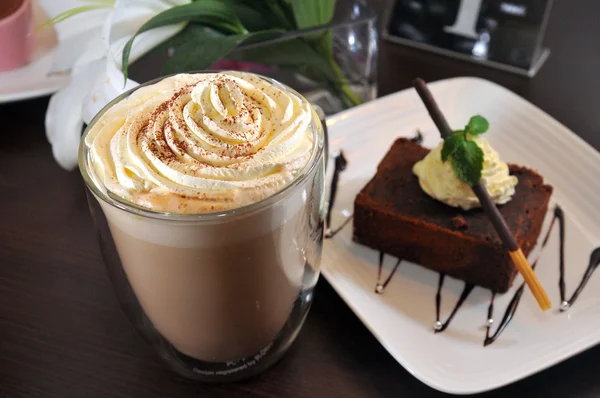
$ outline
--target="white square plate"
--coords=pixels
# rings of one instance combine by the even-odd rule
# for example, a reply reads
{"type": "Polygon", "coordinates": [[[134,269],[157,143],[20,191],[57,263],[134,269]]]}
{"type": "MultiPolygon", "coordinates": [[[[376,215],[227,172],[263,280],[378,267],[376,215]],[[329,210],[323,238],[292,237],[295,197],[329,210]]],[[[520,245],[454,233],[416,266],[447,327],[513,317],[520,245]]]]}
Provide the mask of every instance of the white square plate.
{"type": "MultiPolygon", "coordinates": [[[[383,294],[375,294],[374,289],[377,280],[378,252],[351,241],[352,227],[348,224],[340,233],[325,242],[322,267],[323,274],[342,298],[396,360],[417,378],[435,389],[456,394],[476,393],[503,386],[554,365],[600,342],[600,275],[594,275],[577,301],[566,313],[559,312],[559,247],[558,228],[554,230],[538,264],[537,273],[553,302],[553,309],[544,313],[539,310],[531,293],[526,289],[512,322],[494,344],[483,347],[488,308],[491,294],[489,290],[475,288],[446,331],[434,335],[433,330],[438,274],[404,261],[383,294]]],[[[564,126],[522,98],[496,84],[476,78],[456,78],[430,84],[430,88],[453,128],[463,127],[472,115],[481,114],[489,120],[491,127],[486,137],[504,160],[528,166],[539,171],[555,188],[550,207],[557,203],[564,209],[566,221],[566,296],[570,297],[587,267],[592,250],[600,245],[600,207],[597,202],[600,191],[600,154],[564,126]]],[[[341,175],[338,196],[332,212],[332,227],[340,226],[352,209],[355,196],[375,173],[377,165],[397,136],[412,136],[417,129],[423,131],[425,147],[433,147],[439,143],[440,137],[415,91],[410,89],[377,100],[336,115],[328,120],[331,152],[343,149],[349,165],[341,175]]],[[[464,286],[463,282],[447,277],[442,292],[441,321],[445,320],[452,310],[464,286]]],[[[494,331],[516,289],[522,283],[519,278],[508,293],[496,296],[494,307],[494,331]]],[[[387,276],[395,263],[395,257],[385,256],[383,278],[387,276]]],[[[330,182],[333,168],[331,159],[326,180],[330,182]]],[[[546,231],[551,217],[547,217],[542,234],[546,231]]]]}

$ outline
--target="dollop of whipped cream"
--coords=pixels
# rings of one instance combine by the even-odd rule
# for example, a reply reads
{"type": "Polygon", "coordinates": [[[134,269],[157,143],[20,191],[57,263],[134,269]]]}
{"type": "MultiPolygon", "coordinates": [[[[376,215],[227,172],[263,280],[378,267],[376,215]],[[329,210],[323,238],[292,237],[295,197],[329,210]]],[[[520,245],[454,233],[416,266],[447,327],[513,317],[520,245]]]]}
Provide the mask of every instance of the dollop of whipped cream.
{"type": "Polygon", "coordinates": [[[95,124],[86,137],[85,144],[89,149],[89,162],[95,171],[97,180],[111,193],[139,206],[161,212],[196,214],[220,211],[238,207],[261,200],[281,190],[303,170],[311,157],[315,143],[312,128],[312,110],[307,102],[296,95],[277,87],[258,76],[239,72],[224,72],[209,74],[183,74],[167,78],[156,84],[140,88],[127,98],[111,107],[95,124]]]}
{"type": "MultiPolygon", "coordinates": [[[[457,207],[467,210],[481,206],[479,201],[468,184],[457,177],[452,168],[451,159],[443,163],[441,155],[443,141],[436,148],[432,150],[420,161],[413,166],[413,173],[418,176],[421,189],[430,196],[450,206],[457,207]]],[[[471,137],[484,152],[484,160],[481,180],[487,189],[494,203],[498,205],[504,204],[510,201],[515,192],[515,187],[518,182],[517,177],[510,175],[508,165],[500,159],[498,154],[482,136],[471,137]]]]}

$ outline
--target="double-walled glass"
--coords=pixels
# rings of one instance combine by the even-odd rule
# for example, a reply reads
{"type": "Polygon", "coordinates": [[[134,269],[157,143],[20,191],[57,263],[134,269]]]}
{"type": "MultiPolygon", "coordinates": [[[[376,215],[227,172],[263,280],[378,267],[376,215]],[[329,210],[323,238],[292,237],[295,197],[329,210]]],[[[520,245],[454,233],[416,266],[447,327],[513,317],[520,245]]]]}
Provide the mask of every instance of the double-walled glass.
{"type": "MultiPolygon", "coordinates": [[[[85,141],[86,135],[107,109],[132,94],[135,89],[114,100],[91,122],[84,134],[79,155],[79,167],[88,188],[88,202],[97,229],[102,255],[117,296],[125,312],[134,326],[168,364],[181,375],[206,381],[237,380],[259,373],[280,358],[296,337],[311,305],[314,287],[318,278],[323,237],[324,191],[324,136],[321,122],[314,111],[310,128],[315,144],[309,163],[289,185],[276,194],[256,203],[220,213],[185,215],[153,212],[136,206],[110,194],[95,176],[85,141]]],[[[299,94],[275,81],[265,78],[268,82],[306,102],[299,94]]]]}

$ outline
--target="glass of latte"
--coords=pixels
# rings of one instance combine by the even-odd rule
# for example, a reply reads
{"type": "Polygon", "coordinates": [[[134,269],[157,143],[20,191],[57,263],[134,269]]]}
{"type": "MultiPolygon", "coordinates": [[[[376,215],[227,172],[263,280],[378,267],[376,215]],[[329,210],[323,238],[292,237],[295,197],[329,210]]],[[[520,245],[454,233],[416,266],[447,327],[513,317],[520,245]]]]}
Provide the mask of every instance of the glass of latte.
{"type": "Polygon", "coordinates": [[[308,312],[319,273],[323,234],[324,196],[324,136],[322,124],[313,108],[300,94],[276,81],[253,74],[237,72],[208,73],[173,75],[139,86],[114,100],[95,117],[83,135],[79,156],[79,166],[88,189],[88,202],[97,229],[102,255],[119,301],[133,325],[167,363],[182,375],[206,381],[238,380],[259,373],[279,359],[296,337],[308,312]]]}

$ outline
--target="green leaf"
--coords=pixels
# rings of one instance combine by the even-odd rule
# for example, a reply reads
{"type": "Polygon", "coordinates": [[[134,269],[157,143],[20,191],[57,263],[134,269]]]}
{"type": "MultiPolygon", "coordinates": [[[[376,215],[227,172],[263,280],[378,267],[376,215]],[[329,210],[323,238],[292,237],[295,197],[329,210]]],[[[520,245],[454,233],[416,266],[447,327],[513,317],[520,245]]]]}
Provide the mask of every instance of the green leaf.
{"type": "MultiPolygon", "coordinates": [[[[299,29],[295,22],[295,19],[291,4],[289,2],[280,0],[271,0],[266,2],[268,9],[273,16],[270,20],[271,23],[274,23],[274,27],[282,27],[289,31],[299,29]]],[[[257,3],[257,0],[252,0],[253,4],[257,3]]]]}
{"type": "Polygon", "coordinates": [[[239,0],[226,0],[226,3],[230,5],[244,26],[250,31],[257,31],[271,28],[273,25],[269,21],[265,14],[265,11],[239,0]]]}
{"type": "Polygon", "coordinates": [[[303,29],[326,24],[330,22],[333,16],[336,0],[292,0],[291,3],[297,25],[299,29],[303,29]]]}
{"type": "Polygon", "coordinates": [[[248,40],[266,38],[279,34],[279,31],[272,30],[268,31],[255,32],[244,35],[236,35],[226,36],[209,30],[196,25],[192,25],[185,29],[184,37],[180,37],[178,40],[181,44],[175,48],[173,55],[168,60],[164,72],[166,74],[206,69],[219,60],[225,57],[238,45],[248,40]]]}
{"type": "Polygon", "coordinates": [[[203,0],[171,8],[155,16],[144,23],[126,44],[123,51],[122,66],[123,72],[126,80],[128,76],[128,63],[132,45],[137,35],[152,29],[168,25],[185,22],[194,22],[202,24],[215,29],[224,33],[243,34],[248,32],[243,26],[232,8],[224,2],[217,0],[203,0]]]}
{"type": "Polygon", "coordinates": [[[338,75],[332,70],[331,66],[325,58],[320,54],[307,42],[300,38],[278,41],[267,44],[259,44],[246,47],[241,47],[231,54],[230,58],[235,60],[251,62],[255,62],[267,65],[276,65],[285,68],[291,68],[318,82],[341,83],[338,75]]]}
{"type": "Polygon", "coordinates": [[[462,141],[466,140],[464,132],[459,130],[454,132],[454,133],[444,140],[444,143],[442,148],[441,155],[442,162],[446,162],[449,157],[454,154],[454,153],[461,144],[462,146],[462,141]]]}
{"type": "MultiPolygon", "coordinates": [[[[291,30],[297,30],[298,28],[296,22],[292,4],[292,0],[275,0],[273,3],[277,4],[278,14],[281,18],[285,18],[286,22],[289,23],[292,28],[291,30]]],[[[251,0],[254,1],[256,0],[251,0]]]]}
{"type": "Polygon", "coordinates": [[[460,145],[458,145],[452,156],[452,163],[453,169],[458,178],[473,186],[479,183],[481,179],[481,174],[483,167],[483,163],[484,157],[483,152],[474,141],[462,140],[460,145]]]}
{"type": "Polygon", "coordinates": [[[469,122],[465,128],[465,131],[470,135],[479,135],[484,133],[488,130],[489,126],[489,122],[483,117],[479,115],[476,115],[471,118],[469,122]]]}
{"type": "Polygon", "coordinates": [[[276,3],[272,4],[270,2],[251,0],[224,0],[234,11],[246,29],[252,32],[275,28],[279,28],[287,30],[295,30],[295,25],[293,19],[289,19],[276,3]]]}
{"type": "Polygon", "coordinates": [[[243,40],[244,36],[239,35],[225,36],[216,36],[212,33],[205,31],[203,35],[198,34],[195,38],[199,40],[198,42],[187,42],[176,48],[173,54],[168,60],[163,73],[168,74],[206,69],[217,61],[224,57],[236,47],[243,40]]]}
{"type": "MultiPolygon", "coordinates": [[[[291,7],[292,6],[281,0],[271,0],[267,1],[263,0],[224,0],[224,2],[232,7],[246,28],[251,31],[263,30],[273,28],[280,28],[291,31],[296,29],[295,21],[291,7]]],[[[197,1],[204,1],[202,0],[194,0],[197,1]]]]}

